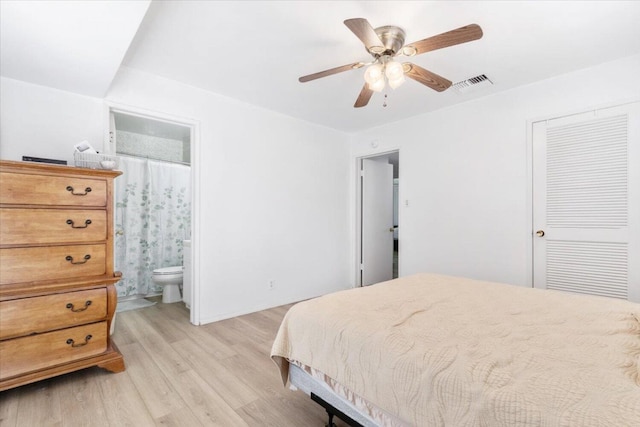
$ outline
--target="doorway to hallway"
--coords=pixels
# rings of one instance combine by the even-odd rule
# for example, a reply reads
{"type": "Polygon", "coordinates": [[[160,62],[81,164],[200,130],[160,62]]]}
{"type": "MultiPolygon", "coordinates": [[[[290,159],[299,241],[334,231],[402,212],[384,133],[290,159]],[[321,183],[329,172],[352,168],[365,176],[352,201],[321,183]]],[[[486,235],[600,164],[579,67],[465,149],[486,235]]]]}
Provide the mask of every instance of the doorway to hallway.
{"type": "Polygon", "coordinates": [[[357,263],[357,285],[365,286],[399,277],[399,220],[398,212],[399,170],[399,150],[378,155],[357,159],[358,174],[357,195],[357,263]]]}

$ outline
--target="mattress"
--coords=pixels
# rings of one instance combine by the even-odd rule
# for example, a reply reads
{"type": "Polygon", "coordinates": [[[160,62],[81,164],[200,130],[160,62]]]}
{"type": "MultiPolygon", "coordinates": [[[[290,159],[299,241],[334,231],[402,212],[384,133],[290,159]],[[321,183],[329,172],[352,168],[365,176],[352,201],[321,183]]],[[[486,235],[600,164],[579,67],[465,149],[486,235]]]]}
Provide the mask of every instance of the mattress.
{"type": "Polygon", "coordinates": [[[548,291],[439,275],[421,274],[366,287],[339,292],[297,304],[285,316],[272,347],[272,357],[280,369],[285,384],[289,376],[289,360],[313,368],[373,405],[409,425],[424,426],[474,426],[551,425],[555,426],[640,425],[640,305],[626,301],[548,291]]]}

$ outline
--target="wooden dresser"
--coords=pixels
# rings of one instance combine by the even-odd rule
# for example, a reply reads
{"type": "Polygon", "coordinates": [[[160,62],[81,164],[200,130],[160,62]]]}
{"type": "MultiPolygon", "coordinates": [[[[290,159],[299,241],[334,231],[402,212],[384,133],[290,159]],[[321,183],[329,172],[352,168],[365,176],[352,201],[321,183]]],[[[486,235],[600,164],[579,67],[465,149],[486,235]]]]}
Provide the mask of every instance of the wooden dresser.
{"type": "Polygon", "coordinates": [[[111,340],[109,333],[117,301],[115,286],[120,274],[113,271],[113,179],[122,172],[85,169],[36,163],[0,161],[0,391],[91,366],[98,366],[113,372],[124,371],[124,360],[111,340]]]}

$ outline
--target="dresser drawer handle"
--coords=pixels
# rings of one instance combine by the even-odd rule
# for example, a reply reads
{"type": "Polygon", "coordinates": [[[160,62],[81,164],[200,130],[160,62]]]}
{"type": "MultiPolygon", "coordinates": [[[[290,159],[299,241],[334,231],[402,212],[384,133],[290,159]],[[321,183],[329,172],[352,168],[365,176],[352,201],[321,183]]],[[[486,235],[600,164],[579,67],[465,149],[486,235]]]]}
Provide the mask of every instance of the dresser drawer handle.
{"type": "Polygon", "coordinates": [[[65,222],[70,225],[71,225],[71,228],[78,229],[83,229],[88,227],[92,222],[89,218],[85,221],[83,226],[75,226],[74,221],[70,219],[69,219],[65,222]]]}
{"type": "Polygon", "coordinates": [[[71,186],[67,186],[66,189],[67,191],[71,192],[72,195],[82,196],[86,195],[90,192],[92,191],[91,187],[86,187],[84,193],[78,193],[74,192],[74,188],[71,186]]]}
{"type": "Polygon", "coordinates": [[[65,259],[66,260],[75,265],[81,264],[85,264],[91,257],[92,256],[88,254],[84,256],[84,260],[75,262],[73,261],[73,257],[71,256],[66,256],[65,259]]]}
{"type": "Polygon", "coordinates": [[[71,310],[73,312],[81,312],[87,310],[88,308],[92,303],[92,301],[91,300],[87,300],[84,305],[85,306],[77,309],[74,308],[74,304],[72,303],[68,303],[66,304],[66,308],[71,310]]]}
{"type": "Polygon", "coordinates": [[[83,343],[75,344],[74,340],[70,338],[71,339],[67,339],[66,344],[70,345],[75,348],[80,347],[87,345],[89,341],[92,337],[90,334],[85,337],[85,341],[83,343]]]}

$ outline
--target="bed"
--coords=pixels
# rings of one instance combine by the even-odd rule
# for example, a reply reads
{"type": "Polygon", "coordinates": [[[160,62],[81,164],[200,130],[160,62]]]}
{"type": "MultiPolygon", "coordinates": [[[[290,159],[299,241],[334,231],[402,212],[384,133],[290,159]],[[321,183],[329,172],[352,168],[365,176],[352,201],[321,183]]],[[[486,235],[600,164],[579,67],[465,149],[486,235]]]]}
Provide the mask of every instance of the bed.
{"type": "Polygon", "coordinates": [[[271,356],[280,370],[284,385],[288,383],[310,395],[347,417],[351,425],[418,426],[640,426],[640,304],[608,298],[563,293],[433,274],[419,274],[366,287],[346,290],[296,304],[286,314],[274,341],[271,356]]]}

